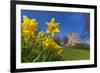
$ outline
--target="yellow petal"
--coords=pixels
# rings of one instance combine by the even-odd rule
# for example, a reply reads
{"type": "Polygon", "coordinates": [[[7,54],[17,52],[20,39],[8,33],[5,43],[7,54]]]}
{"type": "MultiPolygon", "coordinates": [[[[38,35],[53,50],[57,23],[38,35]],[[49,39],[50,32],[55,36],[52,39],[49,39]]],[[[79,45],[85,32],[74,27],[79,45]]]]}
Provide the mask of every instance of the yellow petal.
{"type": "Polygon", "coordinates": [[[30,22],[30,24],[38,24],[35,19],[31,19],[30,22]]]}
{"type": "Polygon", "coordinates": [[[60,32],[60,30],[58,29],[56,29],[55,32],[60,32]]]}
{"type": "Polygon", "coordinates": [[[25,14],[23,17],[23,23],[25,24],[29,24],[30,20],[29,19],[25,14]]]}
{"type": "Polygon", "coordinates": [[[55,23],[55,18],[52,18],[51,23],[55,23]]]}
{"type": "Polygon", "coordinates": [[[50,23],[46,22],[47,26],[49,26],[49,24],[50,23]]]}
{"type": "Polygon", "coordinates": [[[47,29],[46,32],[49,33],[51,32],[47,29]]]}

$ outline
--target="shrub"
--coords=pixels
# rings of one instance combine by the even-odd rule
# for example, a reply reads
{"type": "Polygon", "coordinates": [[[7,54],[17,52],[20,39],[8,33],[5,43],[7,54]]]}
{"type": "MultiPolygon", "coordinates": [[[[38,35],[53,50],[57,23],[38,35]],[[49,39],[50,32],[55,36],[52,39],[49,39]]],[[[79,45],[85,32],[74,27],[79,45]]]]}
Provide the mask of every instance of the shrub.
{"type": "Polygon", "coordinates": [[[74,46],[72,46],[72,48],[77,49],[79,49],[90,50],[90,45],[85,43],[79,43],[74,46]]]}

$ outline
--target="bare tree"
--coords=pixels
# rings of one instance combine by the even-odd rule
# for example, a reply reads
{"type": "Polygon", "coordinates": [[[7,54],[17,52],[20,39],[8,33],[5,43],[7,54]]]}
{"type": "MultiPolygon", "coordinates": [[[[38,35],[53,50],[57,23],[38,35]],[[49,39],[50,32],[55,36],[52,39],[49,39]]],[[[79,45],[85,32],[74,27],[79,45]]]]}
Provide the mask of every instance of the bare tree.
{"type": "Polygon", "coordinates": [[[65,35],[62,39],[63,43],[66,44],[68,43],[68,37],[66,36],[65,35]]]}
{"type": "Polygon", "coordinates": [[[82,34],[81,38],[87,41],[88,39],[89,41],[90,35],[90,14],[83,14],[84,21],[84,25],[82,34]]]}

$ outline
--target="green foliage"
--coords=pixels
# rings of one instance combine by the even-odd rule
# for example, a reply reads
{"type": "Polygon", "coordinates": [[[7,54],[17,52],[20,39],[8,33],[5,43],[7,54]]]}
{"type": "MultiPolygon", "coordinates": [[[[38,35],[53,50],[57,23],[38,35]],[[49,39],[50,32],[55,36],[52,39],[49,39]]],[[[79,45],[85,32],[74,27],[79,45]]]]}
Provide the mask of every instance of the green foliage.
{"type": "Polygon", "coordinates": [[[26,43],[23,39],[22,41],[22,46],[21,55],[22,63],[37,62],[43,62],[52,61],[56,61],[71,60],[85,60],[90,58],[90,54],[89,50],[84,50],[88,47],[87,46],[86,44],[84,48],[83,44],[78,44],[77,46],[73,46],[72,48],[71,44],[69,47],[65,48],[64,49],[64,50],[61,55],[58,55],[56,51],[53,49],[52,48],[50,49],[43,50],[43,46],[38,43],[35,42],[34,45],[32,41],[26,41],[26,43]]]}
{"type": "Polygon", "coordinates": [[[63,43],[66,44],[68,43],[68,37],[66,36],[65,35],[62,39],[63,43]]]}
{"type": "Polygon", "coordinates": [[[22,44],[21,49],[22,47],[21,52],[21,60],[23,63],[36,62],[40,62],[53,61],[59,61],[64,60],[61,58],[63,57],[58,54],[57,53],[54,49],[50,48],[51,49],[42,50],[45,48],[43,47],[41,42],[36,42],[35,40],[34,45],[32,41],[28,40],[24,41],[23,38],[21,44],[22,44]]]}
{"type": "Polygon", "coordinates": [[[78,49],[90,50],[90,45],[88,44],[84,44],[78,43],[80,44],[76,44],[73,48],[78,49]]]}

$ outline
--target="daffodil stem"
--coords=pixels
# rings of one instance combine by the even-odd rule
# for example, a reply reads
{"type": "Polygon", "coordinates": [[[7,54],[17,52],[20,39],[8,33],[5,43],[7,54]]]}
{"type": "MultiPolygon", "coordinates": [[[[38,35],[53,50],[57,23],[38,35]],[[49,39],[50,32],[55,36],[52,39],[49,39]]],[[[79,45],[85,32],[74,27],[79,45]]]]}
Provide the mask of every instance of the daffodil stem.
{"type": "Polygon", "coordinates": [[[41,53],[32,61],[35,62],[40,58],[41,54],[41,53]]]}

